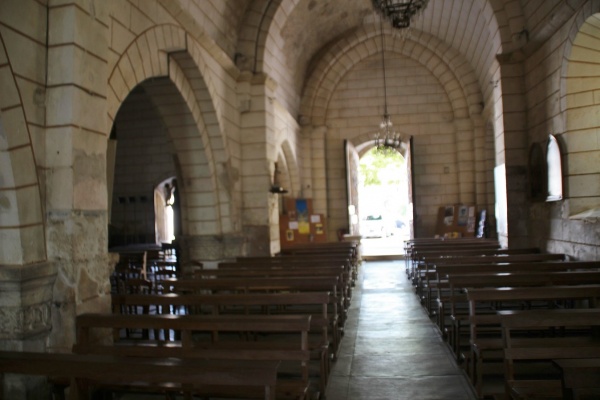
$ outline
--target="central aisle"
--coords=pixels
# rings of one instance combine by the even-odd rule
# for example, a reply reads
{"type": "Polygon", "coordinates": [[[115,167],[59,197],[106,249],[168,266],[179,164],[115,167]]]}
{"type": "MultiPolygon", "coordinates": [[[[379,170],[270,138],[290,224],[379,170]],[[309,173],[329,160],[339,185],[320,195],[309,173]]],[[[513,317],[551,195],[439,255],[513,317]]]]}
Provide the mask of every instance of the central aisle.
{"type": "Polygon", "coordinates": [[[472,400],[476,397],[462,369],[457,366],[437,330],[426,314],[406,276],[404,261],[369,261],[362,264],[358,282],[353,297],[338,360],[334,362],[326,394],[327,400],[438,400],[472,400]]]}

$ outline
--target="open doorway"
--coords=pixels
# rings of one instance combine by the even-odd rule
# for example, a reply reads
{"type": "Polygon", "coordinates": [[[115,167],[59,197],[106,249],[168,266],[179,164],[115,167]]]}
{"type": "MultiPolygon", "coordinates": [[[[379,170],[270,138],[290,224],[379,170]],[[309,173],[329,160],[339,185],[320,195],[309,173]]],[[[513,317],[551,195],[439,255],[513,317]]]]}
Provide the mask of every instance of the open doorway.
{"type": "Polygon", "coordinates": [[[363,256],[386,256],[403,254],[404,241],[410,238],[410,226],[412,218],[412,212],[409,199],[409,178],[407,161],[400,152],[390,149],[381,149],[374,147],[362,156],[358,164],[359,230],[362,237],[361,241],[363,256]]]}
{"type": "Polygon", "coordinates": [[[166,180],[157,185],[154,191],[155,223],[156,244],[171,244],[175,239],[176,212],[175,211],[176,197],[179,193],[176,193],[176,179],[173,177],[166,180]]]}

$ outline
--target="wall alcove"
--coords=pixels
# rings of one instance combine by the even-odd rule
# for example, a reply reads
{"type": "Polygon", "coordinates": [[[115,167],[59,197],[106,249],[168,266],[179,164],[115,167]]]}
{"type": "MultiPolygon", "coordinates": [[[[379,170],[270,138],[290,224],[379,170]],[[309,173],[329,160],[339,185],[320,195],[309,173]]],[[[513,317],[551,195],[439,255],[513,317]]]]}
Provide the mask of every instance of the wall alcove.
{"type": "Polygon", "coordinates": [[[531,144],[529,152],[528,166],[529,196],[532,201],[544,201],[549,202],[562,200],[563,196],[562,189],[562,173],[561,154],[559,145],[554,135],[550,134],[547,141],[543,142],[535,142],[531,144]]]}

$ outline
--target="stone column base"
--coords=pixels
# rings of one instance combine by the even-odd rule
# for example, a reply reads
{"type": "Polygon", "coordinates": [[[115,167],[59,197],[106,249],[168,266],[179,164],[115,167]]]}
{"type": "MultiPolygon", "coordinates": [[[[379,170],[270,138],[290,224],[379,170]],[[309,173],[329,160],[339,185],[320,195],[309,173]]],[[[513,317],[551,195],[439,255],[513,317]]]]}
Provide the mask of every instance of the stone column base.
{"type": "Polygon", "coordinates": [[[244,254],[246,242],[243,236],[239,234],[228,234],[226,235],[184,236],[179,241],[179,251],[181,255],[181,266],[184,274],[186,269],[192,265],[192,261],[207,262],[216,262],[237,257],[244,254]]]}
{"type": "MultiPolygon", "coordinates": [[[[49,262],[28,265],[6,266],[0,266],[0,322],[0,350],[23,351],[46,352],[50,333],[52,329],[52,310],[53,288],[57,274],[57,264],[49,262]]],[[[4,379],[4,398],[19,400],[23,399],[48,398],[49,388],[46,377],[40,377],[5,374],[4,379]]]]}

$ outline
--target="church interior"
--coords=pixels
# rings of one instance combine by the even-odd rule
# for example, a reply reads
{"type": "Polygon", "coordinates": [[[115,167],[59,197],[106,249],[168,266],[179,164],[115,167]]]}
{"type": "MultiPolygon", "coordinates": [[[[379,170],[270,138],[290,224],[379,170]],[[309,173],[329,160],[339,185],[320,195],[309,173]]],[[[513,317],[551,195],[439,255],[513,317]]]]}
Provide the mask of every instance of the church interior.
{"type": "MultiPolygon", "coordinates": [[[[370,293],[362,284],[360,245],[367,218],[359,202],[359,162],[368,152],[380,149],[400,154],[403,163],[407,240],[401,245],[403,281],[463,374],[474,398],[490,398],[483,366],[490,356],[478,347],[462,351],[466,325],[459,326],[445,295],[455,287],[429,257],[466,257],[454,263],[480,265],[481,257],[504,256],[504,263],[522,263],[495,273],[523,276],[504,285],[531,284],[545,274],[544,285],[584,285],[576,296],[554,298],[553,307],[565,310],[584,304],[589,318],[600,289],[600,223],[600,0],[0,0],[0,378],[4,372],[4,399],[37,399],[49,390],[44,367],[47,361],[64,367],[72,398],[86,398],[95,377],[85,375],[81,341],[95,335],[99,341],[109,340],[111,324],[123,323],[121,333],[140,328],[130,321],[97,322],[104,332],[88,333],[84,316],[114,313],[117,298],[121,310],[166,310],[165,293],[136,285],[151,278],[174,291],[183,279],[215,280],[212,285],[184,288],[208,307],[234,278],[267,286],[266,277],[222,272],[238,268],[234,263],[261,263],[260,268],[311,270],[308,275],[269,272],[270,285],[289,285],[277,295],[320,291],[331,263],[345,265],[327,312],[312,314],[312,326],[324,317],[326,350],[311,348],[310,361],[302,358],[300,375],[314,377],[300,396],[272,376],[280,360],[245,368],[257,348],[233,366],[231,350],[209,368],[198,361],[186,370],[220,381],[216,369],[269,382],[242,391],[252,398],[283,398],[376,399],[367,393],[336,397],[330,386],[358,318],[352,311],[370,293]],[[142,305],[117,296],[129,279],[155,302],[142,305]],[[15,375],[23,358],[10,359],[17,353],[56,357],[27,362],[34,372],[15,375]],[[522,271],[536,261],[549,266],[542,272],[522,271]],[[555,265],[570,262],[568,279],[555,265]],[[141,266],[134,279],[123,266],[141,266]]],[[[180,326],[158,321],[143,332],[177,331],[175,343],[193,340],[192,320],[178,314],[180,326]]],[[[119,381],[113,351],[96,349],[107,373],[105,380],[119,381]]],[[[600,382],[598,337],[587,349],[586,360],[596,382],[600,382]]],[[[598,384],[567,397],[563,388],[545,387],[560,398],[600,398],[598,384]]],[[[494,332],[508,336],[516,310],[493,310],[506,317],[494,332]]],[[[485,289],[468,285],[467,313],[485,289]]],[[[241,398],[229,380],[219,386],[225,398],[241,398]]],[[[182,388],[211,385],[186,381],[188,374],[172,372],[182,388]]],[[[190,310],[190,298],[170,292],[181,309],[190,310]]],[[[512,387],[511,398],[531,398],[512,387]]],[[[526,308],[536,308],[540,299],[531,297],[526,308]]],[[[553,363],[567,372],[567,365],[554,356],[553,363]]],[[[174,371],[189,364],[183,355],[174,371]]],[[[146,374],[159,374],[148,361],[146,374]]]]}

